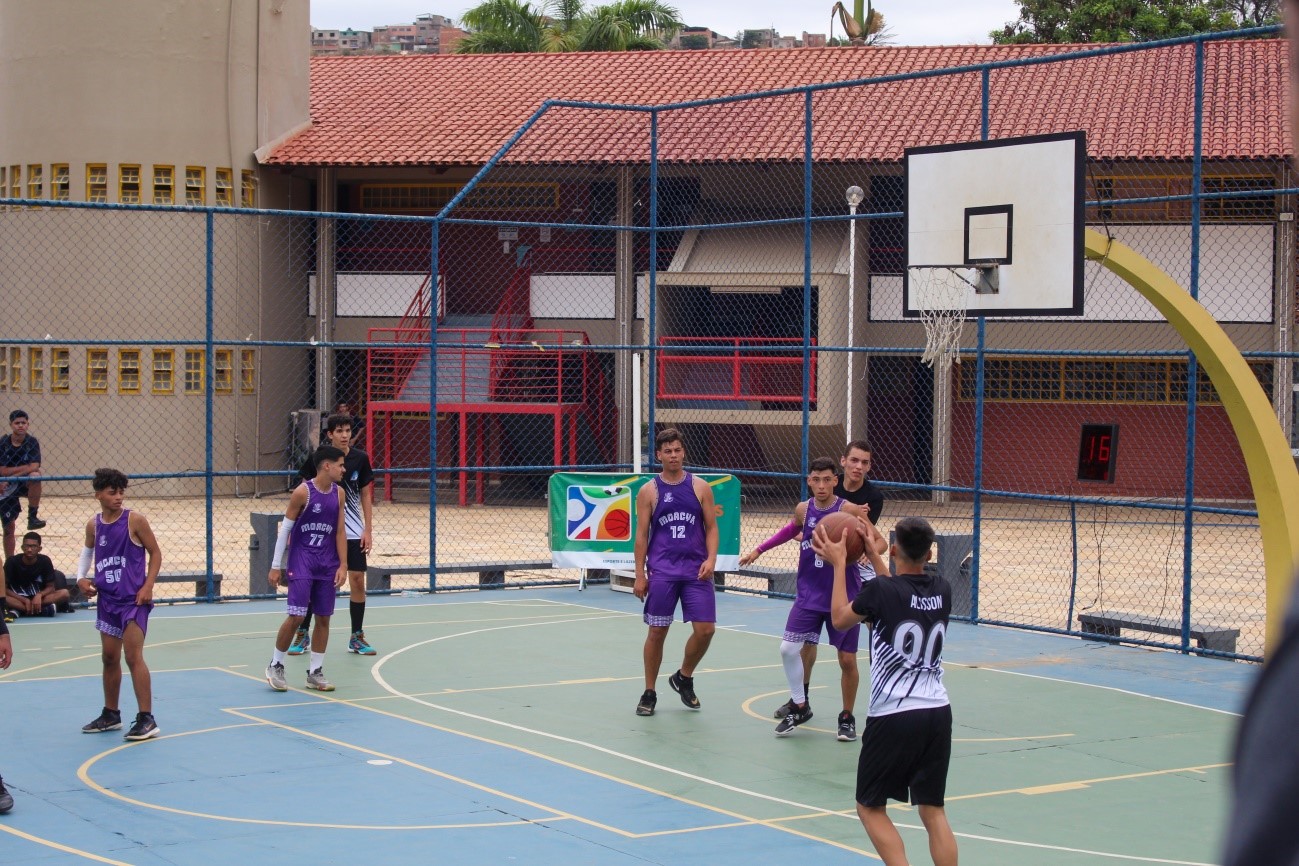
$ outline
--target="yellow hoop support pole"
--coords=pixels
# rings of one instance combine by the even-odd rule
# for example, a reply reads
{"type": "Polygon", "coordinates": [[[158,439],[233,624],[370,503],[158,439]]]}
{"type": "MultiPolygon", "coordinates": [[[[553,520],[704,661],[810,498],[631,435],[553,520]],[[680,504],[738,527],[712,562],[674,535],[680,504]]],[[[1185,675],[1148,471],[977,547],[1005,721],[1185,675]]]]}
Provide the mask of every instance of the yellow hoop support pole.
{"type": "Polygon", "coordinates": [[[1299,472],[1271,403],[1246,362],[1217,321],[1174,280],[1134,250],[1091,229],[1085,231],[1086,257],[1097,262],[1130,284],[1157,308],[1193,350],[1219,395],[1244,455],[1258,511],[1264,553],[1267,616],[1264,653],[1270,654],[1280,636],[1284,610],[1299,559],[1299,472]]]}

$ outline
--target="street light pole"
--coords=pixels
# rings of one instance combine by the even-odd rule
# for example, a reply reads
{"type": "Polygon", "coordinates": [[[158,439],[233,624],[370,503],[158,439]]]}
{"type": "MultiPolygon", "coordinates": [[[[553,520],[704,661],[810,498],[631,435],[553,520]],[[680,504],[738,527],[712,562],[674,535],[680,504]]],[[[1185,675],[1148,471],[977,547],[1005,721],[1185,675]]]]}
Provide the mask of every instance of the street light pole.
{"type": "Polygon", "coordinates": [[[854,413],[853,409],[854,387],[853,357],[855,314],[856,222],[857,209],[864,199],[864,193],[861,187],[854,185],[845,190],[846,200],[850,211],[849,238],[848,287],[847,322],[847,361],[845,419],[846,441],[853,441],[854,437],[853,421],[854,413]]]}

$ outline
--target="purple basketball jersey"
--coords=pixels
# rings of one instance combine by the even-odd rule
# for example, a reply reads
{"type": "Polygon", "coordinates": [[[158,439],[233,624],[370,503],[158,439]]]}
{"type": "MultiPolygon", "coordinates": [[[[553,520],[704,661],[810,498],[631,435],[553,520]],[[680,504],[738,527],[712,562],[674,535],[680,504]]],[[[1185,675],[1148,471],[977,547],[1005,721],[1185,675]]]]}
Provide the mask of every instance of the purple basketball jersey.
{"type": "Polygon", "coordinates": [[[683,480],[674,484],[667,483],[658,475],[653,480],[657,486],[658,498],[651,518],[646,563],[650,579],[686,580],[698,579],[700,566],[708,556],[705,535],[702,508],[693,488],[693,476],[686,472],[683,480]]]}
{"type": "Polygon", "coordinates": [[[332,484],[327,492],[318,491],[313,480],[304,482],[308,490],[308,501],[292,530],[287,560],[287,575],[289,579],[333,580],[340,565],[336,537],[340,527],[340,518],[337,486],[332,484]]]}
{"type": "MultiPolygon", "coordinates": [[[[809,610],[825,612],[831,609],[831,594],[833,583],[833,568],[818,557],[811,545],[811,537],[818,523],[831,513],[840,511],[845,500],[837,497],[831,506],[823,510],[817,507],[813,498],[807,501],[797,573],[796,595],[798,604],[809,610]]],[[[847,595],[849,599],[857,597],[862,581],[862,574],[856,564],[850,563],[846,570],[847,595]]]]}
{"type": "Polygon", "coordinates": [[[100,514],[95,516],[94,584],[98,592],[113,600],[133,603],[146,578],[146,550],[131,539],[129,528],[129,510],[124,509],[118,519],[110,523],[105,523],[100,514]]]}

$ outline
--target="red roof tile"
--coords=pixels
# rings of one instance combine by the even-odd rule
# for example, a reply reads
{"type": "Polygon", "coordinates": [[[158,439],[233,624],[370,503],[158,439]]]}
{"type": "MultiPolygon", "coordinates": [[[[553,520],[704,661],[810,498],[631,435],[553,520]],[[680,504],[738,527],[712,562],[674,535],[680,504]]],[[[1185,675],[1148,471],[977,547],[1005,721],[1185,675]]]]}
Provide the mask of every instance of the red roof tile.
{"type": "MultiPolygon", "coordinates": [[[[276,148],[266,162],[283,165],[366,165],[483,164],[548,99],[654,106],[793,87],[1058,54],[1096,46],[1035,45],[547,54],[318,57],[311,61],[311,127],[276,148]]],[[[1194,47],[1186,45],[991,71],[990,133],[993,138],[1084,129],[1093,159],[1189,159],[1193,150],[1194,47]]],[[[905,147],[976,139],[979,135],[981,82],[976,72],[815,92],[813,154],[818,161],[898,161],[905,147]]],[[[1206,158],[1274,158],[1293,153],[1286,112],[1288,83],[1285,40],[1207,42],[1203,150],[1206,158]]],[[[800,160],[804,149],[802,93],[659,113],[658,158],[668,162],[800,160]]],[[[650,114],[552,107],[514,146],[506,159],[516,163],[644,162],[649,158],[650,114]]]]}

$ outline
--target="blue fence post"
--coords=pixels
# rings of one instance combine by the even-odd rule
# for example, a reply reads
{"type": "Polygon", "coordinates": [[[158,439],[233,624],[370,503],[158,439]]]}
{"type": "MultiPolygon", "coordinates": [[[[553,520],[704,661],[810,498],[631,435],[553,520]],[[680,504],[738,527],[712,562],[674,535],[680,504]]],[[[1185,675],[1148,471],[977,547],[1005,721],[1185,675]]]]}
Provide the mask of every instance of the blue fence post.
{"type": "MultiPolygon", "coordinates": [[[[649,174],[650,196],[649,221],[649,242],[651,253],[648,270],[647,287],[648,299],[646,328],[647,398],[647,460],[642,469],[647,472],[653,471],[655,466],[655,435],[657,392],[657,364],[658,354],[656,346],[657,334],[657,264],[655,260],[657,239],[658,211],[657,181],[658,177],[658,111],[653,109],[650,113],[650,157],[649,174]]],[[[633,431],[636,442],[635,447],[639,447],[640,431],[633,431]]],[[[634,243],[632,257],[634,261],[634,243]]],[[[634,317],[634,310],[630,314],[634,317]]]]}
{"type": "Polygon", "coordinates": [[[429,318],[429,355],[430,359],[429,402],[429,490],[428,499],[429,509],[428,546],[430,567],[428,584],[430,592],[436,591],[437,585],[436,571],[437,559],[436,547],[437,535],[437,466],[438,450],[437,429],[438,361],[437,356],[438,340],[437,331],[439,250],[440,238],[440,216],[432,221],[430,233],[430,284],[433,295],[429,318]]]}
{"type": "Polygon", "coordinates": [[[1078,547],[1077,524],[1077,501],[1070,501],[1071,554],[1072,558],[1070,590],[1068,608],[1065,628],[1066,632],[1072,632],[1075,606],[1078,575],[1078,547]]]}
{"type": "MultiPolygon", "coordinates": [[[[800,458],[800,477],[805,479],[808,473],[810,442],[811,346],[811,318],[812,314],[811,297],[812,238],[813,136],[813,92],[807,89],[804,93],[804,157],[803,278],[803,333],[802,337],[803,363],[803,389],[800,458]]],[[[851,407],[846,407],[846,411],[851,413],[851,407]]]]}
{"type": "MultiPolygon", "coordinates": [[[[1182,652],[1189,652],[1191,640],[1190,636],[1195,484],[1194,480],[1198,393],[1198,363],[1194,352],[1187,352],[1187,425],[1185,467],[1185,497],[1183,553],[1183,575],[1180,642],[1182,652]]],[[[1191,200],[1191,251],[1189,292],[1192,298],[1198,300],[1201,228],[1201,200],[1203,147],[1204,40],[1198,38],[1195,43],[1194,106],[1194,134],[1191,200]]]]}
{"type": "Polygon", "coordinates": [[[214,213],[209,209],[205,215],[205,349],[207,361],[205,373],[205,515],[206,537],[205,553],[206,571],[206,602],[215,602],[214,559],[214,409],[215,372],[214,277],[214,213]]]}
{"type": "MultiPolygon", "coordinates": [[[[979,623],[979,599],[981,556],[981,519],[983,472],[984,411],[986,325],[986,318],[982,315],[976,315],[977,342],[976,347],[976,372],[974,434],[972,527],[973,547],[971,562],[971,624],[979,623]]],[[[990,121],[990,69],[984,68],[981,73],[981,140],[988,140],[990,121]]]]}

